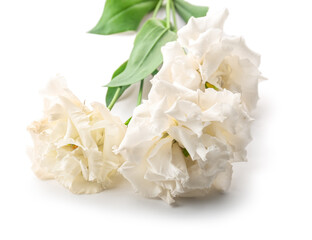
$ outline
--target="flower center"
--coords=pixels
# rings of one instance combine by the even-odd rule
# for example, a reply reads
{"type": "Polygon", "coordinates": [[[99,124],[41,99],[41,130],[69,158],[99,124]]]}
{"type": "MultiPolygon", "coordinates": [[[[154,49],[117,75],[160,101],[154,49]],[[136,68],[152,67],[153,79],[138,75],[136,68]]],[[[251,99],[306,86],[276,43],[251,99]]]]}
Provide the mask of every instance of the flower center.
{"type": "Polygon", "coordinates": [[[69,144],[67,145],[69,149],[70,148],[72,150],[74,150],[78,148],[78,146],[74,144],[69,144]]]}
{"type": "Polygon", "coordinates": [[[219,66],[215,73],[213,74],[205,84],[205,87],[208,88],[213,88],[216,90],[221,90],[218,88],[225,88],[230,77],[232,70],[231,66],[228,64],[226,60],[224,60],[219,66]]]}

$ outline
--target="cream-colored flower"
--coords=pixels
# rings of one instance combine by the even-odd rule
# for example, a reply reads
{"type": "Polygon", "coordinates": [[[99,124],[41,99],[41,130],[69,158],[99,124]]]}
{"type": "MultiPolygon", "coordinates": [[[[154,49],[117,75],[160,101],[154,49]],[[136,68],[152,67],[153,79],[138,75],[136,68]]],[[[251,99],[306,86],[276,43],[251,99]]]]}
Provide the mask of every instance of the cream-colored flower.
{"type": "Polygon", "coordinates": [[[244,161],[246,156],[245,148],[250,140],[249,130],[250,118],[241,103],[240,94],[234,94],[228,90],[217,91],[210,89],[194,91],[179,84],[154,79],[148,100],[136,108],[125,136],[117,152],[121,154],[126,161],[119,169],[121,173],[132,185],[135,191],[152,198],[159,197],[171,204],[176,196],[199,196],[205,194],[213,187],[218,189],[225,190],[229,187],[232,173],[231,163],[237,161],[244,161]]]}
{"type": "Polygon", "coordinates": [[[219,90],[226,89],[235,93],[241,93],[242,101],[247,107],[250,112],[255,108],[258,98],[258,81],[262,78],[258,69],[260,62],[260,56],[249,49],[241,37],[234,37],[226,35],[223,31],[223,25],[228,15],[228,11],[212,13],[210,9],[206,17],[198,18],[191,18],[187,24],[178,31],[178,40],[175,42],[170,42],[162,48],[163,58],[163,67],[155,77],[157,79],[173,82],[178,82],[183,85],[194,90],[210,87],[219,90]]]}
{"type": "Polygon", "coordinates": [[[33,122],[28,128],[33,138],[34,144],[33,159],[33,170],[38,177],[44,179],[55,179],[71,191],[75,193],[96,193],[108,187],[111,182],[111,178],[117,171],[118,167],[122,164],[123,160],[120,155],[115,155],[112,150],[119,145],[125,134],[126,128],[119,118],[112,115],[106,107],[99,103],[92,103],[93,110],[89,109],[77,99],[67,87],[63,79],[58,77],[50,81],[45,92],[45,107],[44,118],[37,122],[33,122]]]}

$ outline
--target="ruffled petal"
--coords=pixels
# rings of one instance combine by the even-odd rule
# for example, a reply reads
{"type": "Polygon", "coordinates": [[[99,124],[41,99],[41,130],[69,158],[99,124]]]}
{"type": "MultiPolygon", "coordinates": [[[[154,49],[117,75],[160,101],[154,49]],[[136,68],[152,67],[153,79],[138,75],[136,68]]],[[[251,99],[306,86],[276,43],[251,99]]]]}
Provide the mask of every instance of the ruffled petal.
{"type": "Polygon", "coordinates": [[[115,174],[123,161],[122,156],[113,154],[113,147],[118,147],[127,129],[120,119],[112,115],[102,104],[96,103],[93,104],[94,110],[90,110],[76,98],[67,87],[63,79],[58,77],[49,82],[48,87],[43,93],[45,94],[45,116],[44,120],[34,123],[28,128],[34,140],[34,153],[33,168],[36,174],[42,178],[54,178],[71,191],[75,193],[93,193],[98,192],[108,187],[111,183],[111,176],[115,174]]]}
{"type": "Polygon", "coordinates": [[[163,60],[163,64],[158,74],[154,77],[154,81],[160,80],[172,82],[176,82],[188,88],[193,89],[199,89],[201,82],[201,77],[198,71],[199,65],[190,55],[186,55],[183,49],[177,41],[173,42],[170,42],[162,48],[163,60]]]}
{"type": "Polygon", "coordinates": [[[224,23],[227,18],[229,13],[227,9],[224,9],[224,10],[212,12],[212,10],[208,10],[207,16],[198,18],[191,17],[186,25],[178,31],[178,40],[181,44],[183,47],[187,48],[195,41],[200,37],[200,35],[208,30],[213,28],[220,29],[222,30],[223,28],[224,23]]]}

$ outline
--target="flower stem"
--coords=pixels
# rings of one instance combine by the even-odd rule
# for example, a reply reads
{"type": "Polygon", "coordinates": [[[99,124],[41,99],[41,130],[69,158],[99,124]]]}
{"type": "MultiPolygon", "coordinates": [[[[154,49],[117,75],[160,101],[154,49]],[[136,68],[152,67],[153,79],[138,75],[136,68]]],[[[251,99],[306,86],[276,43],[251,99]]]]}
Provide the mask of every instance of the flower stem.
{"type": "Polygon", "coordinates": [[[107,108],[110,110],[112,109],[118,98],[119,94],[121,90],[121,87],[118,87],[116,91],[112,100],[107,108]]]}
{"type": "Polygon", "coordinates": [[[166,7],[166,25],[169,30],[170,27],[170,10],[171,0],[167,0],[166,7]]]}
{"type": "Polygon", "coordinates": [[[174,3],[175,2],[171,1],[171,7],[173,18],[175,30],[176,32],[178,28],[177,26],[176,13],[174,5],[174,3]]]}
{"type": "Polygon", "coordinates": [[[163,2],[163,0],[159,0],[157,4],[153,13],[153,16],[151,17],[155,18],[156,17],[159,10],[163,2]]]}
{"type": "Polygon", "coordinates": [[[141,104],[142,100],[143,88],[144,82],[144,78],[142,81],[141,79],[140,86],[137,102],[137,106],[141,104]]]}

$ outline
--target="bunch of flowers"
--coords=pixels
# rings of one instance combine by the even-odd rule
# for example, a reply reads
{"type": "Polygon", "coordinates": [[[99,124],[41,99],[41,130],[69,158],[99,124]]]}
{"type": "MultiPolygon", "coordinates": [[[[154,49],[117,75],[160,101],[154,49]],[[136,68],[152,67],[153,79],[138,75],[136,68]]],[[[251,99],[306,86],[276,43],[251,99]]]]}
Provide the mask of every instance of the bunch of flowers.
{"type": "Polygon", "coordinates": [[[145,14],[155,7],[153,18],[145,23],[136,38],[130,58],[116,70],[108,87],[106,99],[107,108],[99,103],[92,104],[93,110],[89,109],[76,98],[67,88],[63,80],[58,77],[50,82],[46,92],[45,116],[43,120],[33,123],[29,128],[34,140],[33,170],[41,178],[53,178],[75,193],[93,193],[98,192],[110,186],[115,174],[120,174],[131,183],[134,190],[148,198],[159,198],[173,204],[175,197],[203,196],[213,189],[225,191],[230,187],[232,173],[232,163],[246,161],[246,146],[251,141],[250,131],[251,117],[258,99],[258,82],[262,78],[258,69],[260,62],[260,56],[249,49],[242,38],[230,36],[224,33],[223,25],[228,15],[228,10],[213,13],[205,7],[194,6],[182,0],[166,1],[167,18],[165,22],[155,17],[163,1],[129,1],[128,5],[122,1],[115,3],[115,10],[120,7],[123,14],[134,11],[133,7],[142,8],[136,23],[132,22],[132,26],[121,26],[114,22],[109,24],[109,14],[114,2],[107,0],[101,20],[91,33],[107,34],[136,29],[139,22],[145,14]],[[109,111],[124,91],[132,84],[141,80],[138,103],[131,118],[124,124],[109,111]],[[188,24],[177,31],[170,21],[170,12],[175,16],[175,9],[188,24]],[[141,103],[144,78],[151,74],[154,76],[148,98],[141,103]]]}

